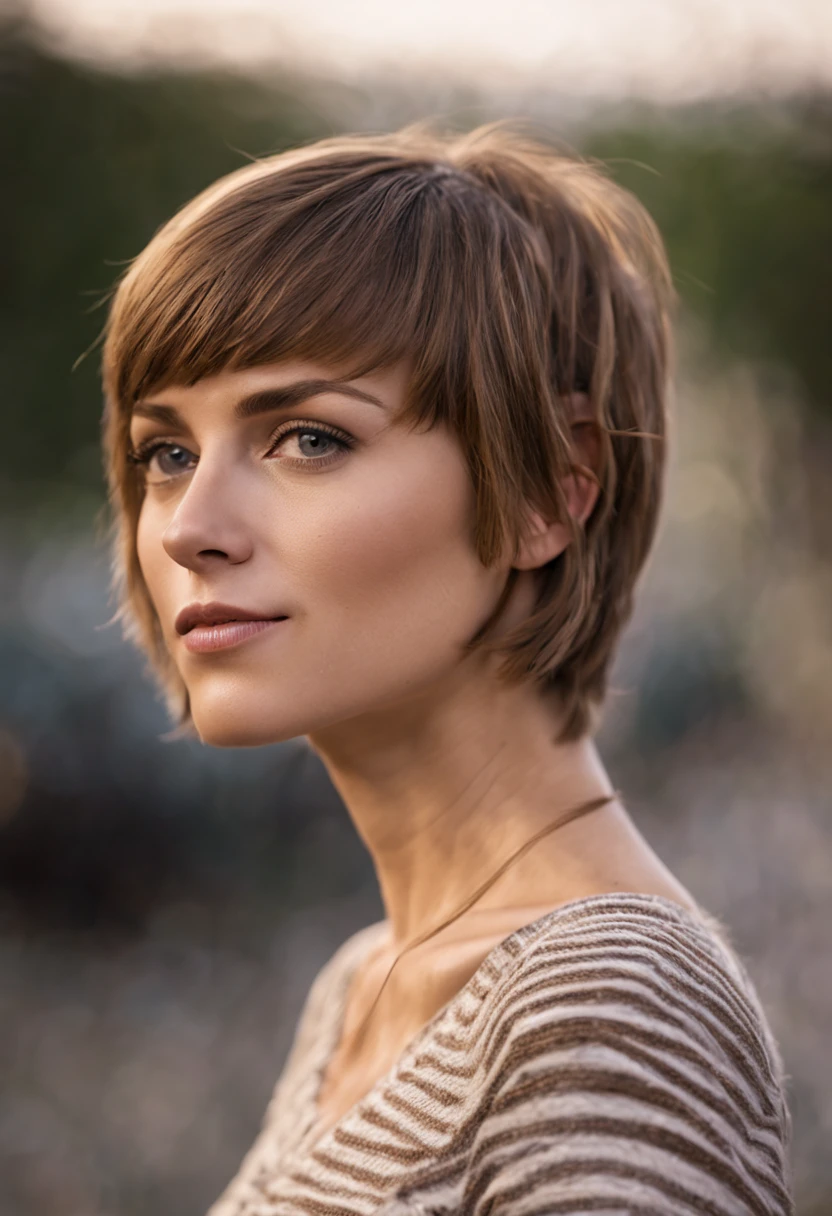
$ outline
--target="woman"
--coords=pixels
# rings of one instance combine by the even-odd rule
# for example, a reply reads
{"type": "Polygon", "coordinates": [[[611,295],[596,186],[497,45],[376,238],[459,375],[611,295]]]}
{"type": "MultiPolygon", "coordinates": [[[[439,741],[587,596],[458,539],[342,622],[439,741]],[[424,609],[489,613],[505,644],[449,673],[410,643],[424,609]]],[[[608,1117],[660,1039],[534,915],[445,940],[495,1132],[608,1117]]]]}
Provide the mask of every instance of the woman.
{"type": "Polygon", "coordinates": [[[410,130],[390,137],[338,139],[250,164],[206,190],[160,230],[122,279],[112,303],[104,352],[104,443],[115,521],[115,573],[125,628],[149,656],[178,724],[213,746],[252,746],[304,736],[326,766],[375,862],[387,917],[348,940],[315,980],[260,1136],[211,1216],[251,1213],[706,1213],[790,1212],[789,1119],[778,1052],[752,985],[718,925],[664,866],[632,823],[591,742],[612,656],[655,530],[663,476],[672,288],[660,237],[639,203],[591,166],[490,127],[454,141],[410,130]]]}

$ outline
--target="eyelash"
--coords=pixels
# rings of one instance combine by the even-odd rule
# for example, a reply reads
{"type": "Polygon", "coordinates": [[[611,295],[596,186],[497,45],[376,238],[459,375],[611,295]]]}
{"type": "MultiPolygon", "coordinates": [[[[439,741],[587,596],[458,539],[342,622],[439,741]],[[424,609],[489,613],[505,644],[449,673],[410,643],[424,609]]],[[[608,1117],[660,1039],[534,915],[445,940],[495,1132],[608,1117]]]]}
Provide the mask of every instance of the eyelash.
{"type": "MultiPolygon", "coordinates": [[[[268,452],[270,453],[280,441],[292,434],[322,434],[338,442],[341,446],[341,450],[350,450],[354,445],[354,439],[342,431],[321,423],[310,423],[296,422],[285,424],[276,430],[270,438],[268,452]]],[[[160,439],[150,439],[127,451],[127,461],[145,472],[156,452],[169,448],[185,448],[183,445],[160,439]]],[[[318,458],[299,459],[289,457],[289,464],[296,466],[321,466],[329,463],[339,455],[335,452],[318,458]]],[[[161,475],[164,481],[169,481],[182,474],[161,475]]]]}

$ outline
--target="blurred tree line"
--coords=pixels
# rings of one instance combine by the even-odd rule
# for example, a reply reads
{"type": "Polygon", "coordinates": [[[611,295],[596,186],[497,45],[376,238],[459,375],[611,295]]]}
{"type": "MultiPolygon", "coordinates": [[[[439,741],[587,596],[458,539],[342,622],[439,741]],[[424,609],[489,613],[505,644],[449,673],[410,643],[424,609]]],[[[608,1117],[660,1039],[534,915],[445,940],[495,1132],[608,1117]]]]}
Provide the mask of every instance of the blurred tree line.
{"type": "MultiPolygon", "coordinates": [[[[277,71],[268,83],[211,71],[122,75],[66,60],[48,48],[28,21],[7,18],[0,25],[0,150],[8,181],[0,199],[2,282],[0,357],[4,398],[4,431],[0,475],[5,491],[65,506],[81,492],[100,493],[98,359],[95,351],[72,368],[95,340],[104,318],[103,299],[125,263],[138,253],[158,226],[199,189],[245,161],[338,130],[335,108],[321,103],[311,83],[277,71]]],[[[826,334],[832,271],[832,97],[814,96],[787,103],[726,108],[712,105],[671,115],[645,111],[641,119],[591,129],[578,139],[581,152],[604,159],[617,177],[644,200],[664,233],[682,299],[708,324],[718,348],[782,359],[796,371],[812,404],[831,412],[832,350],[826,334]]]]}

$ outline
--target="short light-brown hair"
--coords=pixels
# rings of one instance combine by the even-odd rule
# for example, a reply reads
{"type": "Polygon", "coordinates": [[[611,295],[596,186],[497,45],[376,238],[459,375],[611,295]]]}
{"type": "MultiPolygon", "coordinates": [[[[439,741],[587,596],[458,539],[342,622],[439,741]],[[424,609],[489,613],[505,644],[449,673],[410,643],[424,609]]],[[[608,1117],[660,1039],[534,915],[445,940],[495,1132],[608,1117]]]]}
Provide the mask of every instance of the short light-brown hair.
{"type": "Polygon", "coordinates": [[[578,738],[593,727],[619,633],[630,615],[635,583],[653,541],[662,492],[674,294],[661,237],[643,206],[597,165],[494,125],[462,136],[444,136],[416,127],[388,136],[339,137],[249,163],[203,191],[160,229],[122,277],[112,299],[103,348],[103,443],[112,510],[114,588],[124,632],[145,651],[181,729],[192,727],[187,692],[169,654],[136,557],[136,531],[143,493],[141,476],[128,458],[131,408],[138,399],[171,384],[189,385],[215,373],[296,357],[331,364],[353,377],[407,359],[413,371],[401,422],[449,425],[466,454],[476,498],[476,550],[486,566],[516,543],[529,503],[548,517],[570,521],[561,484],[574,459],[563,399],[585,392],[601,443],[600,499],[585,526],[573,526],[573,544],[538,572],[539,597],[529,619],[497,641],[493,630],[513,584],[470,645],[500,652],[500,674],[509,681],[530,678],[555,695],[563,714],[562,739],[578,738]]]}

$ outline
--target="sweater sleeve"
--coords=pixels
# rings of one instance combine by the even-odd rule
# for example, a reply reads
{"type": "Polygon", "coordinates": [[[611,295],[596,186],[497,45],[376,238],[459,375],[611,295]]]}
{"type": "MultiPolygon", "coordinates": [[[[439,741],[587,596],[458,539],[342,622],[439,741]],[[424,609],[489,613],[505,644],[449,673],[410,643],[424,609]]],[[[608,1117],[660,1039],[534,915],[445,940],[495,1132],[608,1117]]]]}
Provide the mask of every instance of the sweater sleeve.
{"type": "Polygon", "coordinates": [[[615,926],[535,949],[507,993],[493,1036],[487,1103],[471,1149],[461,1208],[471,1216],[536,1216],[593,1212],[605,1216],[782,1216],[793,1211],[788,1173],[789,1117],[782,1095],[779,1058],[746,975],[703,934],[684,924],[666,924],[659,930],[618,920],[615,926]]]}

